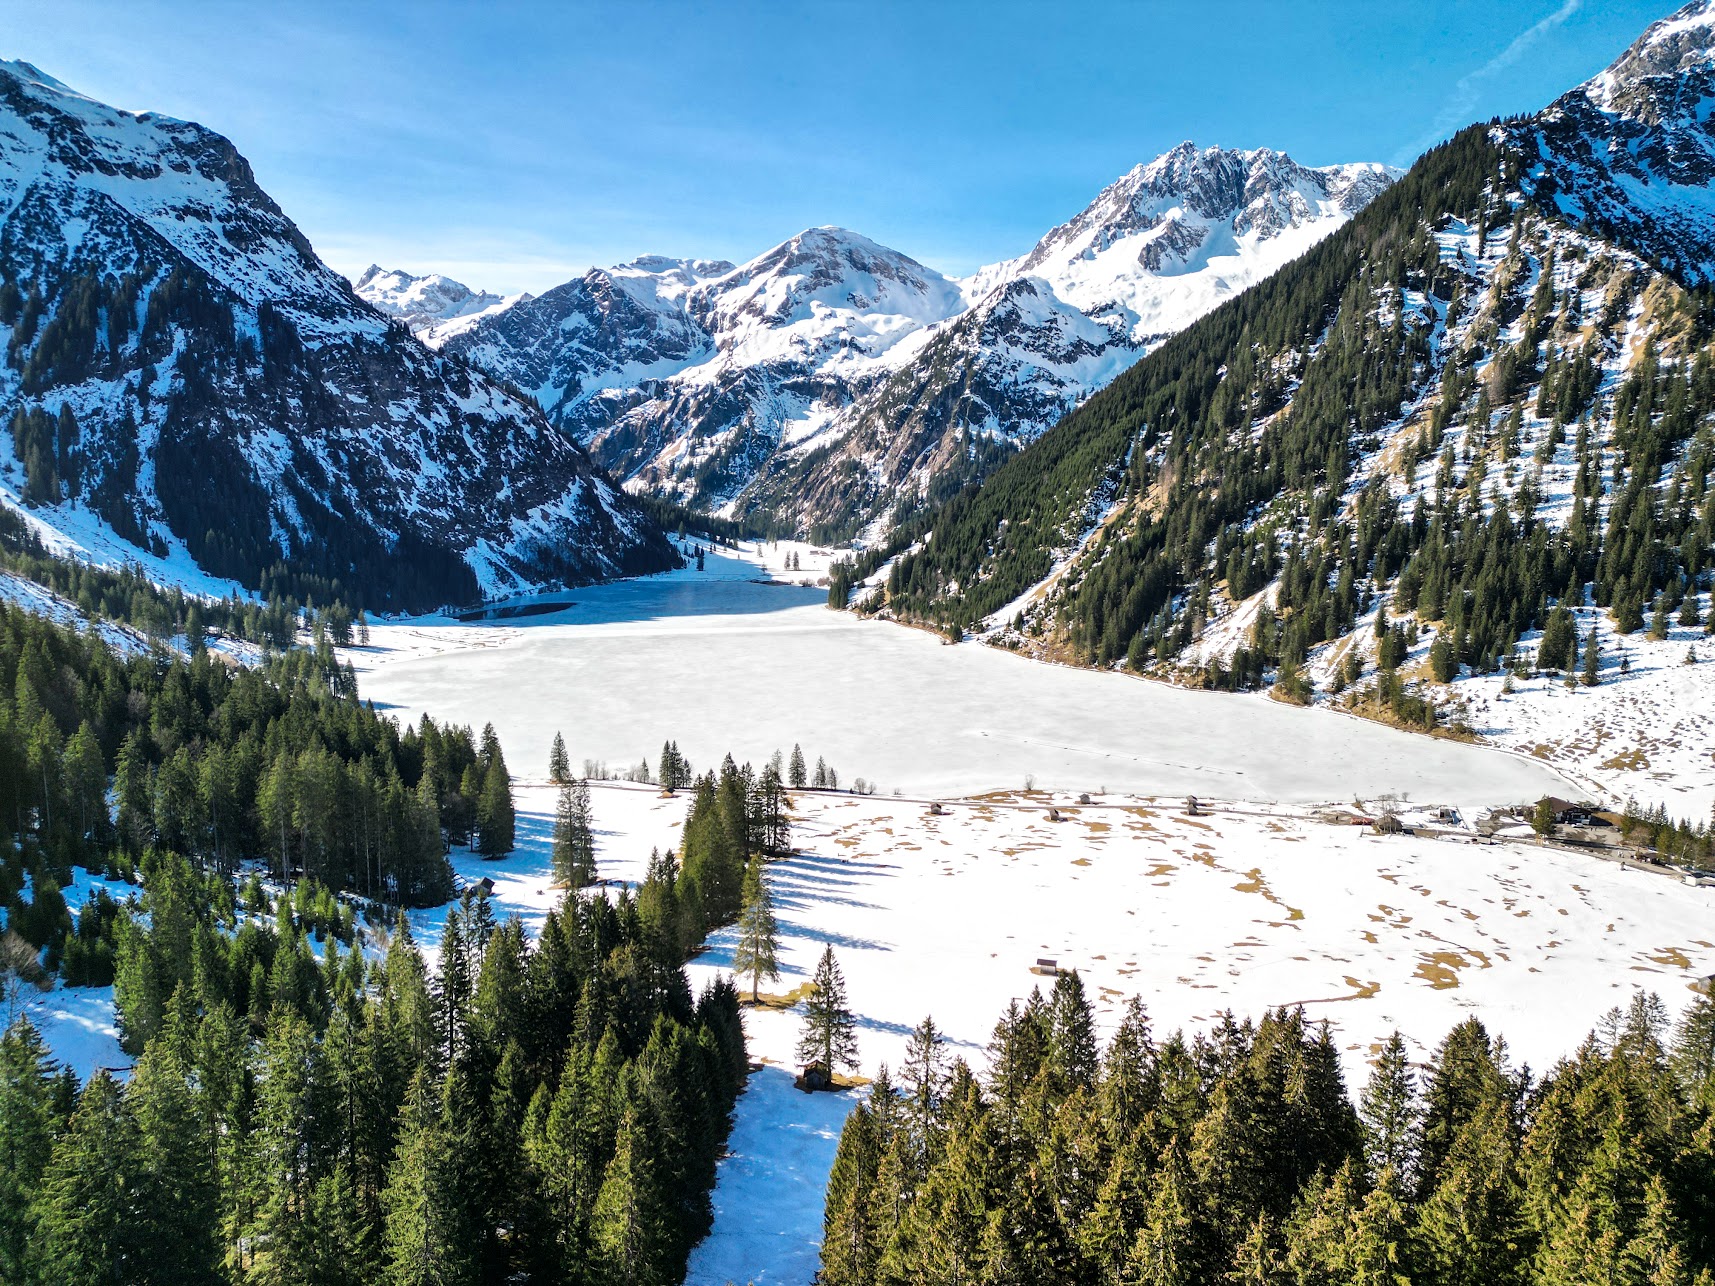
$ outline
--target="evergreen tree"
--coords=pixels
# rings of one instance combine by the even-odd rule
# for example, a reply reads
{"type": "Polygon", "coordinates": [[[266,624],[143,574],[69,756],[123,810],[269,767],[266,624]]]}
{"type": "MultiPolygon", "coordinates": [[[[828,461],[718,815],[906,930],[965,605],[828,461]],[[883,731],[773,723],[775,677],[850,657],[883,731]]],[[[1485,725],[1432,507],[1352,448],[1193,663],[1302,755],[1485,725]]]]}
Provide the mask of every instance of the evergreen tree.
{"type": "Polygon", "coordinates": [[[1396,1030],[1384,1042],[1362,1095],[1359,1112],[1364,1132],[1364,1146],[1372,1180],[1379,1181],[1384,1173],[1391,1172],[1400,1184],[1410,1183],[1414,1179],[1415,1143],[1418,1126],[1414,1082],[1402,1035],[1396,1030]]]}
{"type": "Polygon", "coordinates": [[[477,797],[476,814],[476,851],[486,858],[504,857],[516,847],[514,836],[516,823],[512,805],[512,779],[506,772],[506,762],[497,749],[483,774],[481,792],[477,797]]]}
{"type": "Polygon", "coordinates": [[[843,1068],[857,1068],[857,1049],[854,1018],[848,1007],[843,977],[829,943],[819,960],[812,982],[812,991],[805,1003],[803,1027],[797,1048],[798,1058],[806,1063],[820,1064],[831,1077],[843,1068]]]}
{"type": "Polygon", "coordinates": [[[753,855],[746,869],[738,927],[738,938],[734,948],[733,969],[735,976],[750,978],[752,1004],[759,1003],[759,984],[763,977],[776,981],[780,976],[776,961],[777,929],[762,854],[753,855]]]}
{"type": "Polygon", "coordinates": [[[407,1094],[398,1147],[385,1196],[387,1276],[388,1286],[441,1286],[473,1280],[472,1246],[460,1239],[455,1213],[458,1196],[452,1189],[450,1143],[436,1098],[423,1071],[418,1071],[407,1094]]]}
{"type": "Polygon", "coordinates": [[[36,1213],[32,1208],[51,1157],[56,1126],[52,1092],[52,1067],[39,1034],[27,1018],[18,1019],[0,1038],[0,1156],[6,1159],[0,1166],[0,1280],[23,1283],[30,1279],[28,1250],[36,1213]]]}
{"type": "Polygon", "coordinates": [[[591,1214],[592,1238],[600,1281],[617,1286],[669,1286],[678,1280],[671,1263],[670,1217],[659,1188],[657,1159],[651,1136],[635,1109],[627,1109],[619,1124],[614,1151],[591,1214]]]}
{"type": "Polygon", "coordinates": [[[794,789],[801,789],[805,787],[807,779],[806,761],[800,746],[795,743],[793,747],[789,763],[787,780],[790,787],[794,789]]]}
{"type": "Polygon", "coordinates": [[[866,1104],[858,1103],[843,1128],[826,1189],[819,1282],[827,1286],[866,1286],[873,1281],[879,1252],[872,1211],[873,1195],[880,1163],[880,1147],[873,1116],[866,1104]]]}
{"type": "Polygon", "coordinates": [[[35,1241],[30,1254],[41,1280],[61,1286],[108,1286],[109,1282],[150,1282],[148,1259],[154,1248],[140,1239],[145,1230],[138,1181],[143,1171],[141,1139],[121,1088],[107,1071],[98,1071],[85,1088],[66,1132],[56,1142],[35,1213],[35,1241]]]}
{"type": "Polygon", "coordinates": [[[188,1070],[168,1040],[155,1041],[138,1062],[126,1096],[138,1126],[141,1173],[137,1176],[138,1238],[149,1248],[147,1280],[193,1286],[223,1282],[219,1236],[219,1190],[218,1173],[208,1164],[215,1140],[206,1133],[207,1120],[187,1079],[188,1070]]]}
{"type": "Polygon", "coordinates": [[[550,752],[548,766],[548,778],[550,783],[556,785],[567,785],[571,779],[571,771],[565,743],[561,734],[557,731],[554,736],[550,752]]]}
{"type": "Polygon", "coordinates": [[[556,881],[572,888],[584,887],[596,881],[596,869],[590,796],[587,782],[577,779],[562,787],[558,800],[553,837],[552,857],[556,881]]]}

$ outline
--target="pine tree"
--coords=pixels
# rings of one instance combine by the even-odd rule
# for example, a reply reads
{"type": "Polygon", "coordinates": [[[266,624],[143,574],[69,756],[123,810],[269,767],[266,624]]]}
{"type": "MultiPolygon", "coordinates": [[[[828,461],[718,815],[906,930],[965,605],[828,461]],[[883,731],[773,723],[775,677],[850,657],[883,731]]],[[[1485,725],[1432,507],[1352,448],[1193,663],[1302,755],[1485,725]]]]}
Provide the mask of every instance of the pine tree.
{"type": "Polygon", "coordinates": [[[548,767],[548,779],[551,784],[564,785],[571,781],[570,765],[564,740],[561,734],[557,731],[554,736],[550,752],[548,767]]]}
{"type": "Polygon", "coordinates": [[[789,786],[794,789],[801,789],[805,787],[807,779],[806,761],[800,746],[795,743],[789,761],[787,781],[789,786]]]}
{"type": "Polygon", "coordinates": [[[762,854],[754,854],[746,868],[733,962],[734,975],[750,979],[753,1004],[758,1003],[760,979],[777,980],[780,975],[776,960],[778,944],[776,923],[762,854]]]}
{"type": "Polygon", "coordinates": [[[1592,625],[1587,639],[1583,657],[1582,683],[1591,688],[1599,683],[1599,670],[1600,662],[1599,649],[1596,627],[1592,625]]]}
{"type": "Polygon", "coordinates": [[[832,1077],[842,1068],[854,1069],[858,1066],[854,1019],[847,1005],[844,979],[833,953],[832,946],[827,944],[819,961],[812,982],[812,993],[805,1003],[804,1023],[797,1049],[798,1057],[807,1064],[819,1064],[832,1077]]]}

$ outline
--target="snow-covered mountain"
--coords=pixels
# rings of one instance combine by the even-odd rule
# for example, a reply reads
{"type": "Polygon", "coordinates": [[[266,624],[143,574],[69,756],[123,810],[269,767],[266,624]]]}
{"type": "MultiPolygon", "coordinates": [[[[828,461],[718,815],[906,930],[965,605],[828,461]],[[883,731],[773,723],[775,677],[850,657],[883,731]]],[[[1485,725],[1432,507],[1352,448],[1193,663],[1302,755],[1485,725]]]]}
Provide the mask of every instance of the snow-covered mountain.
{"type": "Polygon", "coordinates": [[[458,360],[434,354],[358,298],[348,282],[324,265],[228,140],[197,124],[118,110],[87,98],[25,63],[0,63],[0,321],[12,329],[0,375],[0,405],[16,459],[0,471],[0,501],[26,504],[47,533],[97,529],[159,555],[187,555],[211,575],[325,599],[341,592],[378,607],[456,601],[547,580],[580,579],[663,566],[676,559],[662,534],[592,466],[577,444],[529,405],[458,360]]]}
{"type": "Polygon", "coordinates": [[[775,458],[739,505],[845,532],[984,475],[996,460],[1033,439],[1167,338],[1308,249],[1360,210],[1399,173],[1378,164],[1358,164],[1309,169],[1272,150],[1235,151],[1183,143],[1110,185],[1081,214],[1047,233],[1027,255],[983,269],[961,284],[973,304],[953,323],[934,329],[899,370],[836,417],[814,449],[775,458]]]}
{"type": "Polygon", "coordinates": [[[987,477],[978,489],[872,555],[854,605],[1038,655],[1217,688],[1262,688],[1417,728],[1450,728],[1553,763],[1615,802],[1632,794],[1702,826],[1709,813],[1715,524],[1715,348],[1709,287],[1715,275],[1715,3],[1699,0],[1650,28],[1604,72],[1533,115],[1471,126],[1430,152],[1338,233],[1225,307],[1193,323],[987,477]]]}
{"type": "Polygon", "coordinates": [[[853,530],[893,508],[966,481],[1032,438],[1172,333],[1295,256],[1361,209],[1396,173],[1376,164],[1308,169],[1277,152],[1202,149],[1186,143],[1123,177],[1024,255],[954,280],[853,232],[827,227],[807,230],[741,266],[654,259],[590,273],[535,300],[478,318],[455,335],[427,337],[531,394],[633,488],[665,494],[707,508],[765,512],[802,526],[853,530]]]}
{"type": "Polygon", "coordinates": [[[1536,197],[1568,218],[1602,234],[1625,240],[1634,250],[1690,284],[1715,283],[1710,231],[1715,221],[1715,0],[1698,0],[1653,25],[1609,67],[1512,131],[1537,147],[1543,163],[1528,179],[1536,197]]]}
{"type": "Polygon", "coordinates": [[[373,264],[353,284],[357,295],[381,313],[404,321],[413,333],[435,346],[449,334],[449,323],[461,329],[480,316],[491,315],[530,298],[529,294],[502,296],[475,290],[440,273],[417,276],[398,270],[386,270],[373,264]]]}

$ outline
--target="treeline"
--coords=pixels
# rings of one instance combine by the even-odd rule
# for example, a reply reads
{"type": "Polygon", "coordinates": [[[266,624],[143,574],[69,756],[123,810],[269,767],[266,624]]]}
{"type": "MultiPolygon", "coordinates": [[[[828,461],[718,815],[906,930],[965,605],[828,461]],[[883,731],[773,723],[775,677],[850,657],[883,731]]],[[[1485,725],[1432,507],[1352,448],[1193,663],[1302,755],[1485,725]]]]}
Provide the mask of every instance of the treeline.
{"type": "Polygon", "coordinates": [[[484,898],[469,896],[449,915],[431,974],[402,916],[381,960],[326,938],[318,963],[302,920],[282,906],[272,927],[260,906],[233,911],[229,882],[168,858],[148,870],[143,916],[130,918],[119,987],[129,1043],[142,1049],[127,1083],[103,1069],[84,1086],[53,1065],[31,1025],[21,1020],[0,1041],[0,1280],[25,1286],[110,1283],[437,1286],[516,1281],[662,1286],[682,1280],[688,1251],[710,1226],[709,1192],[747,1066],[735,992],[723,981],[694,998],[676,957],[658,954],[631,899],[567,899],[532,944],[517,919],[496,925],[484,898]],[[132,977],[147,971],[152,1029],[138,1031],[132,977]]]}
{"type": "Polygon", "coordinates": [[[1105,1051],[1099,1049],[1077,975],[1063,975],[1050,998],[1012,1004],[995,1028],[985,1077],[946,1055],[931,1022],[916,1031],[898,1080],[884,1072],[845,1125],[828,1187],[820,1280],[825,1286],[879,1283],[1234,1283],[1240,1286],[1478,1286],[1687,1286],[1709,1282],[1715,1251],[1715,1005],[1700,997],[1673,1038],[1660,1000],[1640,995],[1542,1078],[1510,1064],[1503,1043],[1473,1018],[1456,1026],[1419,1071],[1397,1033],[1382,1045],[1358,1103],[1348,1098],[1330,1031],[1279,1009],[1254,1024],[1225,1017],[1211,1033],[1156,1040],[1141,1006],[1133,1000],[1105,1051]]]}

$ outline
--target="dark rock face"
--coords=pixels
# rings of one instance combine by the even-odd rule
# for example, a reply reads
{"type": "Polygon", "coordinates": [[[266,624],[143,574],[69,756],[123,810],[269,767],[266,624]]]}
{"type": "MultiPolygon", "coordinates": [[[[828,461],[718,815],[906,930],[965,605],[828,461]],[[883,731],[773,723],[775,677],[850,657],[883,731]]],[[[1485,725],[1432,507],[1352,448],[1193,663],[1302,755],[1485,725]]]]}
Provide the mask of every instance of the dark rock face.
{"type": "Polygon", "coordinates": [[[209,574],[325,600],[337,594],[381,608],[424,607],[555,582],[661,569],[677,560],[664,536],[592,466],[574,440],[527,402],[455,358],[435,354],[359,300],[345,281],[322,264],[297,228],[255,183],[248,165],[227,140],[197,125],[118,111],[77,95],[25,64],[0,64],[0,318],[13,328],[0,378],[0,413],[69,413],[76,430],[56,429],[55,461],[23,461],[24,485],[53,527],[57,506],[88,507],[120,536],[159,555],[187,554],[209,574]]]}
{"type": "Polygon", "coordinates": [[[1521,146],[1534,150],[1541,164],[1527,179],[1536,197],[1571,222],[1627,246],[1688,286],[1715,282],[1715,60],[1715,2],[1698,0],[1652,26],[1602,74],[1565,95],[1537,116],[1507,128],[1521,146]]]}

